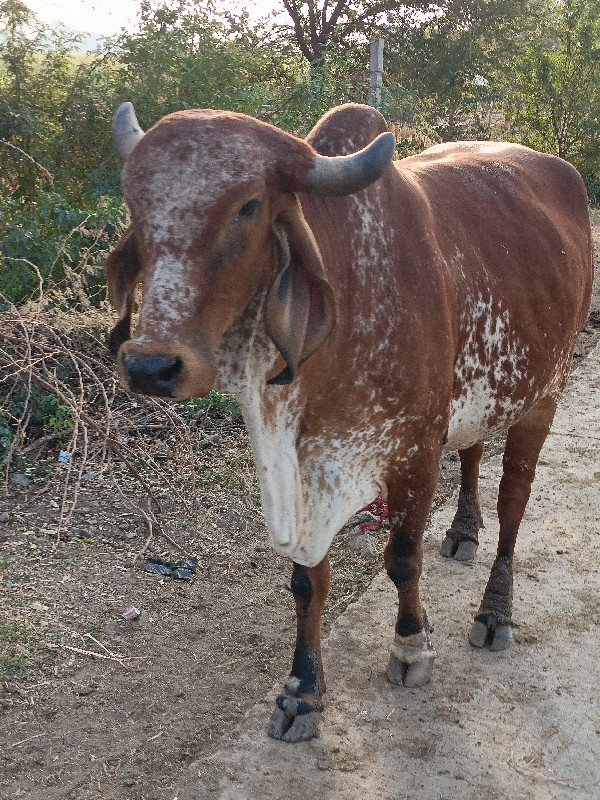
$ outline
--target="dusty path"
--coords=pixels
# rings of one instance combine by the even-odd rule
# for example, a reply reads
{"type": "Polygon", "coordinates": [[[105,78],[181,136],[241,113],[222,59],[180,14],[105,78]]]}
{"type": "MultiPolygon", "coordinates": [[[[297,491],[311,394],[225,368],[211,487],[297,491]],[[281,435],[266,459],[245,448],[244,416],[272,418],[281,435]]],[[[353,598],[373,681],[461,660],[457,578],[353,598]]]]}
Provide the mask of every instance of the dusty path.
{"type": "Polygon", "coordinates": [[[314,800],[406,800],[594,800],[600,796],[600,465],[597,458],[600,422],[600,345],[574,374],[541,457],[534,488],[517,547],[515,585],[515,645],[500,655],[471,648],[467,642],[468,629],[487,580],[498,534],[494,504],[502,459],[497,455],[483,466],[482,493],[486,526],[477,558],[472,567],[440,558],[438,544],[454,510],[452,501],[433,515],[427,537],[423,595],[433,626],[438,659],[432,682],[420,690],[392,687],[383,676],[395,615],[394,591],[384,574],[377,577],[366,594],[348,608],[333,627],[325,647],[325,662],[329,680],[328,705],[320,739],[292,746],[267,739],[263,729],[271,709],[272,695],[251,710],[213,756],[198,763],[172,796],[182,800],[314,800]]]}

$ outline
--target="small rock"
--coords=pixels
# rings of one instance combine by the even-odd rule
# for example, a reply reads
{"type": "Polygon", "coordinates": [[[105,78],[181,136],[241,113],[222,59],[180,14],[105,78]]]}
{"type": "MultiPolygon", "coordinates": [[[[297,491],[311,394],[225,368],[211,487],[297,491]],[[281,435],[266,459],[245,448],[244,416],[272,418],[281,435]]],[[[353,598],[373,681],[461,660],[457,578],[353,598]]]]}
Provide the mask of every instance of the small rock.
{"type": "Polygon", "coordinates": [[[0,515],[0,523],[8,523],[10,520],[10,513],[8,512],[1,512],[0,515]]]}
{"type": "Polygon", "coordinates": [[[371,537],[368,533],[359,532],[348,539],[345,545],[346,549],[359,551],[364,557],[371,557],[375,555],[376,550],[372,535],[371,537]]]}
{"type": "Polygon", "coordinates": [[[122,614],[123,618],[130,621],[138,619],[141,615],[141,611],[133,605],[129,605],[131,606],[126,607],[122,614]]]}
{"type": "Polygon", "coordinates": [[[10,480],[11,484],[15,486],[24,488],[28,487],[31,482],[29,478],[25,474],[19,473],[15,473],[17,474],[13,474],[10,480]]]}
{"type": "Polygon", "coordinates": [[[89,683],[91,684],[77,685],[73,687],[73,691],[76,695],[81,697],[90,695],[98,689],[98,685],[94,683],[89,683]]]}

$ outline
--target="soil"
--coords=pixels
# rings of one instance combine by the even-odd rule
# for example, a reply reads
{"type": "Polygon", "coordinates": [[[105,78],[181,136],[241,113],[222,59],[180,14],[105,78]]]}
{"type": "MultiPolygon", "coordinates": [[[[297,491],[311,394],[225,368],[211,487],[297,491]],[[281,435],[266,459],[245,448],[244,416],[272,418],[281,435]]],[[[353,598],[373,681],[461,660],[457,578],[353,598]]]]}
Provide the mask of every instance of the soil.
{"type": "MultiPolygon", "coordinates": [[[[63,494],[59,471],[52,481],[40,467],[56,461],[56,441],[51,452],[41,447],[8,482],[0,501],[0,670],[0,796],[33,800],[159,800],[172,798],[190,763],[211,757],[247,711],[287,675],[296,625],[289,587],[290,564],[270,551],[262,518],[247,437],[235,414],[220,410],[215,413],[200,412],[192,427],[201,441],[195,451],[196,489],[170,457],[170,434],[150,428],[130,434],[144,438],[153,459],[180,492],[156,485],[162,507],[159,527],[150,529],[143,514],[131,507],[145,508],[146,494],[119,464],[112,476],[102,459],[86,464],[73,517],[58,533],[63,494]],[[148,573],[142,568],[148,552],[173,560],[196,555],[198,564],[195,580],[186,583],[148,573]],[[138,619],[126,620],[122,612],[131,604],[141,611],[138,619]]],[[[356,602],[381,569],[385,530],[363,533],[355,523],[340,533],[331,551],[333,583],[325,619],[325,631],[349,604],[356,602]]],[[[597,281],[589,321],[578,344],[576,366],[600,339],[600,293],[597,281]]],[[[451,453],[443,461],[436,508],[454,491],[458,474],[458,457],[451,453]]],[[[600,251],[600,211],[592,212],[598,264],[600,251]]],[[[445,580],[443,570],[433,570],[429,592],[445,580]]],[[[487,454],[499,453],[502,441],[491,443],[487,454]]]]}

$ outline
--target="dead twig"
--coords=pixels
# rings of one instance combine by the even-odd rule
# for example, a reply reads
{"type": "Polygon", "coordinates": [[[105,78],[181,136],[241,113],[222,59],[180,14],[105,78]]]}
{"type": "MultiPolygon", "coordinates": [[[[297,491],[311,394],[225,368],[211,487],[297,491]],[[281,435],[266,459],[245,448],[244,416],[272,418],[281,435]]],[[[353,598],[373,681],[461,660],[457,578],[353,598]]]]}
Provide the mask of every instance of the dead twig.
{"type": "Polygon", "coordinates": [[[507,764],[520,774],[537,781],[540,780],[545,782],[567,787],[573,790],[582,790],[584,789],[571,782],[550,776],[538,771],[524,768],[508,760],[507,764]]]}
{"type": "Polygon", "coordinates": [[[89,633],[84,634],[84,638],[88,638],[92,640],[96,644],[103,649],[108,656],[113,659],[117,661],[126,669],[129,669],[117,655],[113,653],[91,634],[89,633]]]}
{"type": "Polygon", "coordinates": [[[40,733],[34,735],[18,741],[10,744],[9,747],[14,748],[22,745],[38,738],[40,738],[46,735],[45,733],[40,733]]]}
{"type": "MultiPolygon", "coordinates": [[[[53,643],[47,643],[45,646],[49,649],[62,649],[70,651],[80,655],[107,660],[114,661],[122,666],[127,670],[129,670],[128,666],[124,664],[120,657],[113,654],[105,654],[73,646],[53,643]]],[[[129,660],[135,657],[123,657],[129,660]]]]}
{"type": "Polygon", "coordinates": [[[0,144],[17,152],[31,163],[44,175],[51,187],[54,183],[54,178],[47,168],[45,167],[24,150],[2,138],[0,140],[0,144]]]}

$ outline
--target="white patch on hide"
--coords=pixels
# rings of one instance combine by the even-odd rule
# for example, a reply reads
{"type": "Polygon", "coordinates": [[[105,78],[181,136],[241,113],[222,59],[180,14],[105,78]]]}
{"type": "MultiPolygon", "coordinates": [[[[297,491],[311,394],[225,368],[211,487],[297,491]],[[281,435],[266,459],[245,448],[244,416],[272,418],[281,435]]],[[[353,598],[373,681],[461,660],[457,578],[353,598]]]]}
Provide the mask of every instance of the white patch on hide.
{"type": "Polygon", "coordinates": [[[173,332],[173,328],[189,318],[192,311],[195,306],[197,293],[193,282],[190,278],[191,267],[172,256],[166,254],[157,261],[152,275],[145,288],[140,319],[140,337],[136,337],[138,342],[148,330],[152,330],[153,336],[164,340],[173,332]]]}
{"type": "Polygon", "coordinates": [[[517,385],[524,380],[527,361],[527,347],[518,342],[511,328],[509,312],[494,307],[491,300],[484,300],[480,295],[476,300],[466,303],[461,326],[468,332],[463,352],[459,355],[454,372],[454,380],[461,390],[459,396],[452,399],[450,419],[446,449],[461,449],[467,447],[497,431],[505,429],[515,422],[523,411],[524,401],[511,399],[511,394],[517,385]]]}

